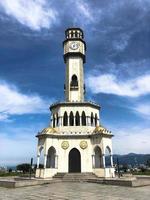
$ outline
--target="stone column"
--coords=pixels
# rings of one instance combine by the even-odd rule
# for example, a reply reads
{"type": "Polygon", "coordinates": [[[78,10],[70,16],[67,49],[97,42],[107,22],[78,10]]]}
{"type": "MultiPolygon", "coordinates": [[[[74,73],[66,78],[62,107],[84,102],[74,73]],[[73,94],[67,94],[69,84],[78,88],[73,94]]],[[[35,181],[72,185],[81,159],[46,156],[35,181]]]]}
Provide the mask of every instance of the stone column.
{"type": "Polygon", "coordinates": [[[46,167],[47,159],[47,155],[45,153],[44,158],[44,170],[46,167]]]}
{"type": "Polygon", "coordinates": [[[89,126],[90,125],[89,122],[89,116],[86,116],[86,125],[89,126]]]}
{"type": "Polygon", "coordinates": [[[100,124],[99,119],[97,119],[97,126],[101,125],[100,124]]]}
{"type": "Polygon", "coordinates": [[[63,126],[63,117],[60,117],[60,126],[63,126]]]}
{"type": "Polygon", "coordinates": [[[95,168],[95,155],[92,155],[92,167],[95,168]]]}
{"type": "Polygon", "coordinates": [[[55,168],[58,168],[58,155],[55,155],[55,168]]]}
{"type": "Polygon", "coordinates": [[[111,153],[110,157],[111,161],[111,167],[113,167],[113,155],[111,153]]]}
{"type": "Polygon", "coordinates": [[[40,155],[37,155],[37,168],[39,168],[40,160],[40,155]]]}
{"type": "Polygon", "coordinates": [[[58,127],[60,127],[61,123],[61,117],[59,115],[58,120],[58,127]]]}
{"type": "Polygon", "coordinates": [[[90,125],[88,123],[88,116],[86,116],[86,126],[90,125]]]}
{"type": "Polygon", "coordinates": [[[95,118],[93,116],[93,126],[95,126],[95,118]]]}
{"type": "Polygon", "coordinates": [[[58,121],[58,125],[59,127],[62,126],[62,117],[61,116],[57,119],[60,119],[58,121]]]}
{"type": "Polygon", "coordinates": [[[68,115],[68,126],[70,126],[70,124],[69,121],[70,123],[69,119],[70,119],[68,115]]]}
{"type": "Polygon", "coordinates": [[[105,169],[105,154],[103,154],[103,166],[105,169]]]}

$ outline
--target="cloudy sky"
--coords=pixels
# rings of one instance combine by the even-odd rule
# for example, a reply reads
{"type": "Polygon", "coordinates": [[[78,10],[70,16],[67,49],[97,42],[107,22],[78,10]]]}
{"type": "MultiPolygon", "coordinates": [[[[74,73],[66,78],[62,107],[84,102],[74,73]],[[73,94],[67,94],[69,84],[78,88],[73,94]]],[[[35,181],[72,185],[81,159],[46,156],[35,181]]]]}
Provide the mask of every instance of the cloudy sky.
{"type": "Polygon", "coordinates": [[[150,0],[96,0],[92,1],[86,0],[57,0],[1,0],[0,3],[0,165],[7,164],[14,164],[22,162],[27,162],[31,157],[36,155],[36,147],[37,141],[35,137],[38,131],[47,126],[50,120],[49,106],[52,102],[64,99],[63,87],[65,75],[65,66],[62,55],[63,55],[62,43],[65,29],[73,26],[82,28],[85,33],[85,39],[87,43],[87,58],[85,66],[86,100],[93,100],[97,102],[101,105],[101,124],[111,130],[115,136],[113,140],[113,145],[114,153],[124,154],[129,152],[144,153],[150,153],[150,45],[150,0]]]}

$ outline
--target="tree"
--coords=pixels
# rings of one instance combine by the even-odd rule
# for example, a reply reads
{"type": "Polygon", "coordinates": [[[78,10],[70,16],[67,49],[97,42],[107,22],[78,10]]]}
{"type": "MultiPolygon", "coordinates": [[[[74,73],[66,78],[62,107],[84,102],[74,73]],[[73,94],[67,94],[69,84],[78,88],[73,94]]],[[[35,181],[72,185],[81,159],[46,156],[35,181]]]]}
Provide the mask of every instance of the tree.
{"type": "Polygon", "coordinates": [[[146,163],[149,168],[150,166],[150,159],[148,159],[146,163]]]}
{"type": "Polygon", "coordinates": [[[124,169],[124,172],[127,172],[128,168],[128,165],[126,164],[124,164],[122,168],[123,171],[124,169]]]}
{"type": "Polygon", "coordinates": [[[17,167],[17,170],[23,171],[23,173],[29,172],[31,167],[30,164],[26,163],[22,163],[24,164],[17,165],[16,169],[17,167]]]}
{"type": "Polygon", "coordinates": [[[10,167],[8,171],[10,174],[12,171],[12,169],[10,167]]]}

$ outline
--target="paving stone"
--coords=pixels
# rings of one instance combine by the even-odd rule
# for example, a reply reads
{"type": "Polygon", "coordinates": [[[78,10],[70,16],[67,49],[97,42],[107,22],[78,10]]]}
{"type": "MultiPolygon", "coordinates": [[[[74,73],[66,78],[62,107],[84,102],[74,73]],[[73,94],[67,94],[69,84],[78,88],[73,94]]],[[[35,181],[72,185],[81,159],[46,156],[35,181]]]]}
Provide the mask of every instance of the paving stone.
{"type": "Polygon", "coordinates": [[[40,185],[28,187],[18,188],[14,189],[0,188],[0,200],[89,200],[106,200],[104,199],[111,200],[149,200],[150,198],[150,186],[143,187],[131,188],[119,186],[104,185],[91,183],[69,183],[66,182],[62,183],[57,183],[46,185],[40,185]]]}

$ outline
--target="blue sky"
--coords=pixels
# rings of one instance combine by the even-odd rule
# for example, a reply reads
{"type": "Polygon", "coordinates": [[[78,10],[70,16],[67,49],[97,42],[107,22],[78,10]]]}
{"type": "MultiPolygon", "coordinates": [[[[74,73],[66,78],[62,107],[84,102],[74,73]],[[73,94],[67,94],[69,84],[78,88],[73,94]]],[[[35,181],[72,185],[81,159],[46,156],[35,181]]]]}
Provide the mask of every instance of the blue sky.
{"type": "Polygon", "coordinates": [[[64,32],[66,28],[74,26],[82,28],[85,34],[85,39],[87,43],[87,61],[85,65],[86,99],[98,102],[101,106],[101,123],[115,134],[113,141],[113,145],[114,153],[118,153],[123,154],[131,152],[142,153],[150,153],[150,49],[150,0],[97,0],[93,1],[81,0],[60,0],[56,1],[52,0],[16,0],[12,2],[11,0],[2,0],[0,3],[0,165],[6,164],[13,164],[29,161],[30,157],[35,157],[37,141],[35,135],[44,127],[48,126],[50,119],[49,105],[53,102],[64,98],[63,87],[65,76],[65,65],[62,58],[63,53],[62,42],[64,39],[64,32]]]}

